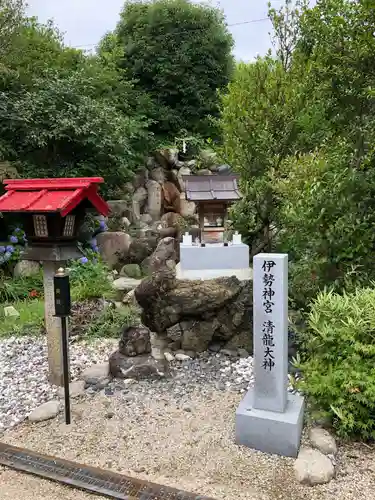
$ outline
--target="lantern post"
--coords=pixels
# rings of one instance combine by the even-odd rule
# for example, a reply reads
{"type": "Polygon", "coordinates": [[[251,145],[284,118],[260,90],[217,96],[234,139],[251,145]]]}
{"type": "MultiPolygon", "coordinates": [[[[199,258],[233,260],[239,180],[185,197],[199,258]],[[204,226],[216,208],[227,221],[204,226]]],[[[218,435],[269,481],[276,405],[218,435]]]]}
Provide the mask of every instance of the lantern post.
{"type": "Polygon", "coordinates": [[[70,381],[68,341],[68,318],[71,314],[71,301],[69,276],[63,268],[59,268],[54,278],[54,291],[55,313],[55,317],[59,318],[61,323],[61,339],[62,353],[63,375],[64,388],[65,410],[65,421],[68,426],[71,422],[69,385],[70,381]]]}

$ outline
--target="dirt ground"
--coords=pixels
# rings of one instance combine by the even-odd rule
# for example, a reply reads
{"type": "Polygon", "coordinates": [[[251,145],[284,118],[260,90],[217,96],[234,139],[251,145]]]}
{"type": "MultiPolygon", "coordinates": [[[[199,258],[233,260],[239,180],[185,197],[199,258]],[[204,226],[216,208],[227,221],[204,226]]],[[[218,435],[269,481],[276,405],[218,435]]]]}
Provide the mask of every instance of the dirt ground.
{"type": "MultiPolygon", "coordinates": [[[[235,411],[241,396],[229,392],[213,391],[207,396],[198,390],[184,400],[171,394],[164,394],[155,399],[146,398],[135,388],[130,397],[119,394],[109,397],[103,395],[89,396],[73,402],[73,423],[69,427],[64,424],[62,414],[57,419],[37,424],[24,424],[0,437],[1,441],[70,460],[112,470],[131,476],[209,496],[219,500],[342,500],[373,500],[375,496],[375,449],[360,444],[340,445],[337,457],[336,477],[328,484],[311,488],[299,484],[294,477],[293,466],[294,460],[265,454],[244,448],[235,445],[233,436],[235,411]]],[[[100,498],[4,469],[0,473],[0,500],[82,500],[100,498]]]]}

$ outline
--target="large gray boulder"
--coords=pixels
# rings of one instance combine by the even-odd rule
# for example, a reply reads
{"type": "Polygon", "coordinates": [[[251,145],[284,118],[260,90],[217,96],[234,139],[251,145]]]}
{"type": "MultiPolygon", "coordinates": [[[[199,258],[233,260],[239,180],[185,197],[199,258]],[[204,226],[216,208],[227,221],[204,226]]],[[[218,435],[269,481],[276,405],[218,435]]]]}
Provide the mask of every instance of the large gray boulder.
{"type": "Polygon", "coordinates": [[[296,478],[300,483],[312,486],[328,483],[334,476],[334,467],[330,459],[319,451],[314,449],[306,448],[301,448],[297,460],[295,461],[294,468],[296,478]]]}
{"type": "Polygon", "coordinates": [[[136,238],[131,243],[129,247],[128,254],[128,259],[127,259],[129,263],[141,264],[144,260],[152,254],[156,248],[158,243],[158,238],[153,236],[150,237],[136,238]]]}
{"type": "Polygon", "coordinates": [[[333,436],[326,430],[320,427],[312,427],[309,432],[309,438],[311,443],[313,447],[318,449],[321,452],[327,455],[332,455],[336,454],[337,450],[336,442],[333,436]]]}
{"type": "Polygon", "coordinates": [[[59,401],[55,400],[51,400],[41,405],[31,412],[28,418],[30,422],[35,423],[45,421],[54,418],[58,415],[59,411],[60,405],[59,401]]]}
{"type": "Polygon", "coordinates": [[[147,258],[147,262],[143,261],[142,267],[148,274],[153,272],[158,271],[166,267],[168,261],[176,261],[177,257],[176,252],[176,240],[172,237],[166,237],[158,242],[157,247],[150,257],[147,258]]]}
{"type": "Polygon", "coordinates": [[[114,232],[106,232],[100,233],[97,237],[97,242],[100,253],[103,259],[108,265],[109,267],[113,268],[115,267],[126,258],[132,239],[130,235],[126,233],[119,231],[114,232]]]}
{"type": "Polygon", "coordinates": [[[147,193],[147,201],[146,212],[151,216],[153,220],[159,220],[161,216],[163,200],[162,190],[162,186],[157,181],[153,180],[149,180],[146,185],[147,193]]]}

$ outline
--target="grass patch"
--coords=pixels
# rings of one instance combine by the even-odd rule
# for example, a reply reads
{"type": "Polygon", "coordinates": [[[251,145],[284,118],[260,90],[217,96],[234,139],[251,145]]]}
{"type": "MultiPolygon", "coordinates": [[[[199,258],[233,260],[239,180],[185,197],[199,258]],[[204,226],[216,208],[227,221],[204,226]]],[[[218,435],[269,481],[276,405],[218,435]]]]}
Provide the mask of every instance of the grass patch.
{"type": "MultiPolygon", "coordinates": [[[[123,307],[118,309],[108,306],[103,307],[104,301],[101,299],[112,299],[116,294],[108,277],[109,270],[101,261],[90,261],[83,264],[78,261],[70,263],[69,270],[73,305],[70,326],[71,335],[83,338],[118,338],[124,327],[139,322],[139,315],[133,307],[123,307]]],[[[42,273],[31,277],[10,278],[0,276],[0,338],[14,335],[36,335],[43,332],[44,318],[43,283],[42,273]],[[5,317],[3,308],[11,304],[21,315],[17,317],[5,317]]]]}
{"type": "Polygon", "coordinates": [[[85,334],[85,338],[119,338],[122,332],[125,327],[139,323],[139,314],[134,308],[125,306],[120,308],[106,307],[89,327],[85,334]]]}
{"type": "Polygon", "coordinates": [[[41,272],[37,274],[29,277],[7,277],[3,275],[0,275],[0,303],[12,303],[30,298],[30,294],[36,292],[37,296],[43,296],[43,277],[41,272]]]}
{"type": "Polygon", "coordinates": [[[0,337],[6,337],[14,335],[25,336],[41,334],[44,322],[44,302],[40,300],[25,300],[23,301],[17,301],[10,304],[1,304],[0,309],[0,337]],[[4,309],[7,305],[11,305],[19,312],[20,316],[18,317],[5,317],[4,313],[4,309]]]}

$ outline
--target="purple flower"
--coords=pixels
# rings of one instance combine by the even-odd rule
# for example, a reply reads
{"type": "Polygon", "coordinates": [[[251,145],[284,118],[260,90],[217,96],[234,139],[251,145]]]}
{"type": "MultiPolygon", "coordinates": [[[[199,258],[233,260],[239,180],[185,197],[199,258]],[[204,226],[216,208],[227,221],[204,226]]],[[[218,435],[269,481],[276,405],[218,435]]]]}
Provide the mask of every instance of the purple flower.
{"type": "Polygon", "coordinates": [[[79,261],[81,264],[85,264],[88,263],[88,259],[87,257],[83,257],[79,259],[79,261]]]}
{"type": "Polygon", "coordinates": [[[96,238],[93,238],[90,243],[92,249],[95,249],[93,248],[97,247],[97,242],[96,238]]]}
{"type": "Polygon", "coordinates": [[[16,236],[12,235],[11,237],[10,235],[10,242],[14,244],[18,243],[18,238],[16,236]]]}
{"type": "Polygon", "coordinates": [[[93,248],[92,246],[92,250],[96,253],[99,253],[99,249],[98,246],[94,246],[93,248]]]}
{"type": "Polygon", "coordinates": [[[22,232],[22,229],[17,227],[14,232],[18,234],[18,233],[22,232]]]}
{"type": "Polygon", "coordinates": [[[7,247],[6,245],[6,252],[10,253],[11,254],[13,253],[15,249],[14,248],[12,245],[8,245],[7,247]]]}
{"type": "Polygon", "coordinates": [[[106,224],[104,220],[100,220],[99,225],[100,229],[101,229],[105,231],[106,229],[106,224]]]}
{"type": "Polygon", "coordinates": [[[0,246],[0,254],[6,253],[5,252],[6,250],[4,246],[0,246]]]}

